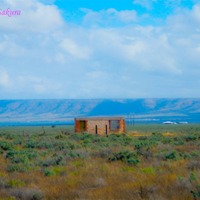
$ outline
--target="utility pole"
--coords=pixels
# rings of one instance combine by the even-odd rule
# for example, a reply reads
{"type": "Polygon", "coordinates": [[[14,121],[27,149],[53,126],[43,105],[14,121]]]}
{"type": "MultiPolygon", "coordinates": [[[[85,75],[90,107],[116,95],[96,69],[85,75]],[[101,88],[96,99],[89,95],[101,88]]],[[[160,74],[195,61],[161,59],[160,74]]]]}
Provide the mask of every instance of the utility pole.
{"type": "Polygon", "coordinates": [[[130,113],[131,121],[131,126],[134,126],[134,114],[132,113],[130,113]]]}
{"type": "Polygon", "coordinates": [[[134,126],[134,114],[130,112],[127,116],[128,125],[130,126],[134,126]]]}

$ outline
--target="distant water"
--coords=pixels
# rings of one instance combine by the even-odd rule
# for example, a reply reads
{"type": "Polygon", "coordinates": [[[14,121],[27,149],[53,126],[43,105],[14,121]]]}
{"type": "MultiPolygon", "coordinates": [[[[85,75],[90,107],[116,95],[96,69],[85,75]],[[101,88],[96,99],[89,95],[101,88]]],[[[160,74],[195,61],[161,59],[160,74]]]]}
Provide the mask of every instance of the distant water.
{"type": "Polygon", "coordinates": [[[44,121],[46,122],[40,121],[42,122],[0,122],[0,125],[1,127],[6,126],[11,126],[9,127],[14,126],[46,126],[61,125],[59,126],[64,125],[71,125],[74,123],[70,122],[72,123],[68,122],[48,122],[44,121]]]}
{"type": "MultiPolygon", "coordinates": [[[[184,116],[185,117],[170,116],[166,116],[166,117],[148,118],[138,118],[126,119],[126,124],[161,124],[166,121],[177,122],[175,123],[188,122],[189,124],[194,123],[200,123],[200,119],[198,116],[194,117],[184,116]]],[[[38,122],[31,121],[27,122],[0,122],[0,126],[2,127],[3,126],[46,126],[61,125],[73,125],[74,123],[74,121],[37,121],[38,122]]]]}

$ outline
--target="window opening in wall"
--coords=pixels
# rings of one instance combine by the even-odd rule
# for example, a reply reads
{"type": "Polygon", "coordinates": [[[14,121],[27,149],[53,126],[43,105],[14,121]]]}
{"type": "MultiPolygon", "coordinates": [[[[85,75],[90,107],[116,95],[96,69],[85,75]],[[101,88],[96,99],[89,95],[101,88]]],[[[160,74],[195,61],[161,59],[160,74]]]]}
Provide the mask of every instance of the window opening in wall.
{"type": "Polygon", "coordinates": [[[119,120],[110,120],[110,129],[111,131],[115,131],[119,130],[120,125],[119,120]]]}

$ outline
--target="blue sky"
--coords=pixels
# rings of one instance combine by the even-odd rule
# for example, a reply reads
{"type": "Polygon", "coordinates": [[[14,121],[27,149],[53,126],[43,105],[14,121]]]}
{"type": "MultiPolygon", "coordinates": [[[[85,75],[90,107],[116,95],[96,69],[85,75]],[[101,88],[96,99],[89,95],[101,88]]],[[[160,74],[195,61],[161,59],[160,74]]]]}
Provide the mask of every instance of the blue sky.
{"type": "MultiPolygon", "coordinates": [[[[136,11],[139,16],[145,15],[149,15],[152,19],[145,20],[145,25],[150,24],[157,24],[158,21],[166,19],[167,16],[172,14],[176,12],[180,8],[192,9],[192,8],[197,0],[165,0],[167,1],[159,0],[104,0],[101,1],[97,0],[57,0],[50,1],[45,0],[40,1],[47,5],[56,5],[62,12],[62,16],[66,19],[64,20],[72,22],[80,25],[85,13],[81,10],[84,8],[98,12],[99,11],[108,9],[113,8],[119,11],[128,10],[132,10],[136,11]]],[[[141,24],[144,24],[144,21],[140,21],[141,24]]]]}
{"type": "MultiPolygon", "coordinates": [[[[67,15],[73,14],[72,15],[76,13],[77,18],[82,17],[80,10],[81,8],[85,8],[90,9],[94,11],[104,10],[112,8],[114,8],[119,11],[128,10],[132,10],[136,11],[139,15],[142,15],[147,14],[154,18],[160,18],[164,19],[165,18],[169,15],[175,12],[177,9],[182,8],[186,8],[191,9],[193,6],[195,1],[193,0],[165,0],[167,1],[159,0],[127,0],[101,0],[103,1],[95,0],[58,0],[56,1],[55,2],[55,6],[56,5],[66,13],[66,20],[67,18],[68,20],[67,15]]],[[[76,21],[76,16],[75,18],[71,20],[76,21]]]]}
{"type": "Polygon", "coordinates": [[[154,98],[199,97],[200,79],[200,3],[196,0],[168,0],[164,1],[158,0],[101,0],[20,0],[2,0],[0,4],[0,99],[65,98],[154,98]],[[21,15],[9,17],[1,14],[7,7],[11,10],[21,10],[21,15]]]}

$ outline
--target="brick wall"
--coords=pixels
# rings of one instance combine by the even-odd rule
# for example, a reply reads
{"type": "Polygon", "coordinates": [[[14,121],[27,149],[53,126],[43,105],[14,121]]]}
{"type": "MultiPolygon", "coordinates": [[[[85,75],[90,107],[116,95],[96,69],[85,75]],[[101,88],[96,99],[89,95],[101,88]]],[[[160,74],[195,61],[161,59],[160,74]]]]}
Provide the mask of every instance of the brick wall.
{"type": "Polygon", "coordinates": [[[80,132],[81,131],[80,128],[80,121],[75,119],[75,132],[80,132]]]}
{"type": "Polygon", "coordinates": [[[119,132],[122,133],[122,132],[125,133],[126,132],[125,121],[121,119],[120,122],[120,128],[119,132]]]}
{"type": "Polygon", "coordinates": [[[88,120],[75,120],[75,132],[82,132],[80,124],[82,122],[80,121],[85,121],[85,130],[83,132],[88,132],[93,134],[106,135],[106,126],[107,128],[107,134],[112,133],[121,133],[126,132],[125,125],[125,121],[122,119],[119,120],[119,130],[113,131],[110,130],[110,126],[109,121],[111,120],[107,119],[100,119],[98,120],[92,119],[88,120]]]}
{"type": "Polygon", "coordinates": [[[86,130],[90,133],[92,133],[96,134],[96,125],[97,127],[97,133],[100,135],[105,135],[106,133],[106,126],[107,124],[107,128],[109,132],[109,121],[107,120],[89,120],[87,124],[88,125],[87,127],[88,129],[86,130]]]}

